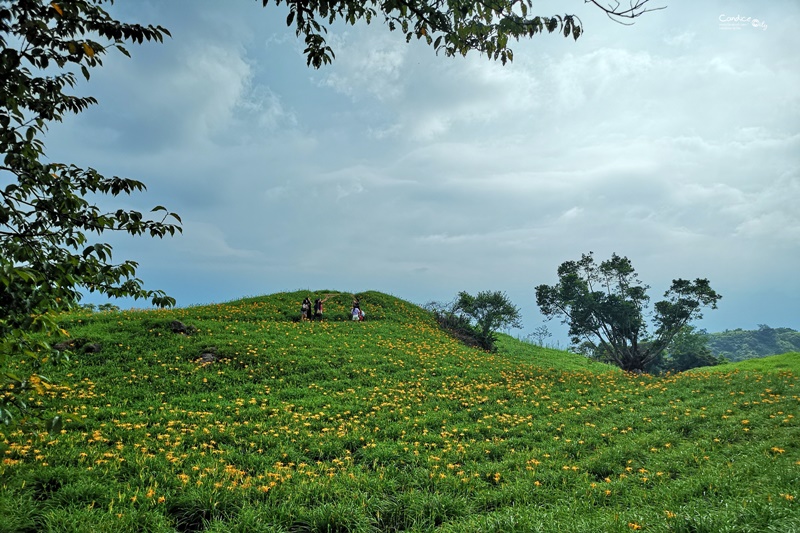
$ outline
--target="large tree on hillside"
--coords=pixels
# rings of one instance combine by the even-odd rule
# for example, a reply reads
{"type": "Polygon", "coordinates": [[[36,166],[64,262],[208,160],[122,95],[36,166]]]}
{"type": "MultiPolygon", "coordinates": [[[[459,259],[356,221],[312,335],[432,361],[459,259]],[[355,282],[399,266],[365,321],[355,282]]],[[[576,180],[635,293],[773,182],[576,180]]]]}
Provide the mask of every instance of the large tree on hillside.
{"type": "Polygon", "coordinates": [[[641,283],[629,260],[616,254],[597,265],[591,252],[577,261],[566,261],[558,267],[559,282],[554,285],[540,285],[536,287],[536,299],[542,313],[548,318],[560,317],[567,324],[573,345],[584,345],[626,371],[645,371],[670,344],[674,337],[691,321],[702,317],[701,309],[708,307],[714,309],[721,296],[711,288],[707,279],[685,280],[677,278],[663,296],[667,299],[654,303],[652,317],[653,331],[649,333],[645,317],[649,305],[648,286],[641,283]]]}

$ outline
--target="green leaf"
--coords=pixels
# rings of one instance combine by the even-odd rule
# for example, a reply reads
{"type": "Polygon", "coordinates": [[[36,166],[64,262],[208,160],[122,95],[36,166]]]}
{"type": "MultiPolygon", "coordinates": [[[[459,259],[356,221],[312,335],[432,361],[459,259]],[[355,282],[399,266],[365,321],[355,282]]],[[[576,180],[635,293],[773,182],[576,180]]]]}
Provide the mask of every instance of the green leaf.
{"type": "Polygon", "coordinates": [[[8,372],[3,373],[8,380],[8,381],[16,387],[19,387],[22,383],[22,381],[16,374],[8,372]]]}

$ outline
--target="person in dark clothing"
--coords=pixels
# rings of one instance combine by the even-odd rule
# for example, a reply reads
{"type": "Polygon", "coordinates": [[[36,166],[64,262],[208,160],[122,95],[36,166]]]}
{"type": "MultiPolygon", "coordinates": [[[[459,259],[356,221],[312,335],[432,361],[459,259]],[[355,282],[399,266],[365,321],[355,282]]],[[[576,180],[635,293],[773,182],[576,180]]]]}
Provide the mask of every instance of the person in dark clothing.
{"type": "Polygon", "coordinates": [[[328,299],[331,295],[325,295],[323,299],[317,298],[314,303],[314,318],[317,320],[323,320],[323,305],[328,299]]]}

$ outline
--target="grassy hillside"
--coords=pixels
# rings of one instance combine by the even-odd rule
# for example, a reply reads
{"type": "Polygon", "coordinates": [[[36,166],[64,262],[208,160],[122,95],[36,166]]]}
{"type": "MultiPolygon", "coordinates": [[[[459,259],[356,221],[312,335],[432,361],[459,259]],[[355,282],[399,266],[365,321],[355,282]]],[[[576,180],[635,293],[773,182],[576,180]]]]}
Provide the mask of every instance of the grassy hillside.
{"type": "MultiPolygon", "coordinates": [[[[800,531],[800,372],[795,359],[789,368],[758,372],[730,370],[657,377],[629,375],[571,354],[539,348],[502,335],[496,355],[465,348],[441,333],[426,312],[407,302],[376,292],[361,295],[367,321],[346,321],[351,296],[343,294],[327,301],[325,323],[295,322],[304,293],[296,292],[186,309],[68,315],[64,325],[73,337],[103,344],[100,352],[76,355],[69,367],[41,369],[60,384],[47,390],[46,413],[60,407],[70,418],[58,436],[1,431],[0,531],[401,532],[461,532],[800,531]],[[197,328],[190,336],[172,333],[172,319],[197,328]],[[214,353],[215,362],[198,363],[202,353],[214,353]]],[[[31,361],[19,361],[19,372],[31,371],[31,361]]]]}
{"type": "Polygon", "coordinates": [[[790,352],[785,354],[747,360],[735,363],[730,363],[702,369],[718,372],[744,371],[765,372],[771,372],[790,371],[797,374],[800,373],[800,352],[790,352]]]}

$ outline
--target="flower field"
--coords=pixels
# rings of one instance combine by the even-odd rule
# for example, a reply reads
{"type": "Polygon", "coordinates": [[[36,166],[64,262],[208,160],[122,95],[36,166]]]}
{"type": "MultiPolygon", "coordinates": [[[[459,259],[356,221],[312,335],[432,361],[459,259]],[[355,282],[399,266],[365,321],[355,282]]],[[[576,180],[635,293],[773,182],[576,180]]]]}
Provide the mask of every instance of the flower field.
{"type": "MultiPolygon", "coordinates": [[[[540,348],[502,336],[497,354],[468,349],[440,332],[430,316],[415,305],[374,291],[360,295],[367,321],[346,321],[351,297],[343,293],[328,300],[324,322],[295,322],[305,291],[250,298],[225,304],[180,309],[69,314],[63,324],[73,339],[82,338],[103,345],[98,353],[74,354],[70,363],[38,369],[54,383],[41,382],[31,401],[49,415],[62,413],[65,427],[55,435],[0,428],[0,532],[78,531],[337,532],[631,532],[800,532],[800,354],[788,354],[764,370],[729,365],[720,371],[697,371],[663,377],[631,375],[572,354],[540,348]],[[173,319],[197,329],[189,335],[172,333],[173,319]],[[200,362],[203,353],[215,355],[212,362],[200,362]]],[[[33,373],[33,361],[16,361],[18,374],[33,373]]]]}

